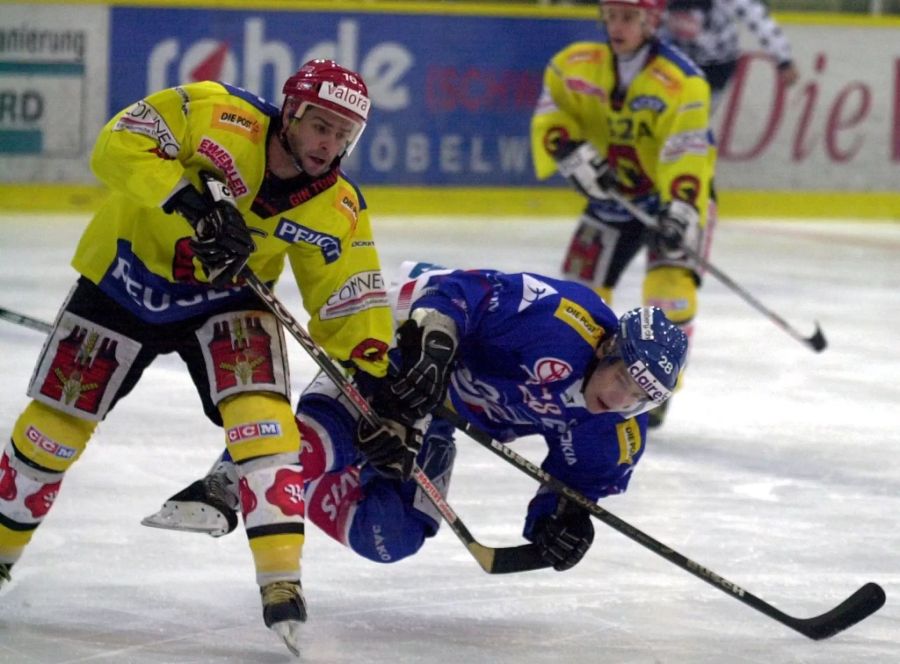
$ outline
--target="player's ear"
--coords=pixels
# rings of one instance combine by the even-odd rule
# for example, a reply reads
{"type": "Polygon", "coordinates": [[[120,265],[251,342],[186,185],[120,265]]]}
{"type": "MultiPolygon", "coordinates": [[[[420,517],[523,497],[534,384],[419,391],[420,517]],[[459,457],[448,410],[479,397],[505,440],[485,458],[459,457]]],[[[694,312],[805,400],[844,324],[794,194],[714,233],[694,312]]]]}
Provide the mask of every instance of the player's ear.
{"type": "Polygon", "coordinates": [[[649,2],[645,7],[645,22],[651,34],[656,33],[662,22],[664,9],[666,4],[665,2],[649,2]]]}
{"type": "Polygon", "coordinates": [[[607,356],[613,351],[616,341],[615,335],[610,335],[599,343],[595,351],[595,357],[600,360],[607,356]]]}

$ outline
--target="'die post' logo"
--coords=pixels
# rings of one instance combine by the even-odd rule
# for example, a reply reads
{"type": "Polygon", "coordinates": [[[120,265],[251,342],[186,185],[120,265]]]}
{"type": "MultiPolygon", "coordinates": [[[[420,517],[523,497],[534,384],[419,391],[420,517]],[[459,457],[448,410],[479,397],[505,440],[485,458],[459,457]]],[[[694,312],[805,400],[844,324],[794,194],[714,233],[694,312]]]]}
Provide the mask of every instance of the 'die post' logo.
{"type": "Polygon", "coordinates": [[[347,188],[341,187],[338,196],[334,199],[333,204],[334,208],[346,218],[350,224],[351,230],[351,234],[355,234],[360,214],[359,206],[355,195],[347,188]]]}
{"type": "Polygon", "coordinates": [[[588,311],[576,303],[563,297],[554,313],[554,317],[565,323],[571,327],[588,343],[593,347],[595,347],[600,338],[604,335],[604,328],[596,322],[588,311]]]}
{"type": "Polygon", "coordinates": [[[642,440],[639,426],[634,418],[630,418],[622,422],[616,423],[616,433],[620,455],[618,460],[618,464],[625,464],[632,465],[642,446],[642,440]]]}
{"type": "Polygon", "coordinates": [[[259,121],[254,118],[249,116],[240,109],[232,106],[224,105],[215,105],[213,109],[212,126],[250,139],[254,144],[258,144],[262,137],[262,127],[259,121]]]}

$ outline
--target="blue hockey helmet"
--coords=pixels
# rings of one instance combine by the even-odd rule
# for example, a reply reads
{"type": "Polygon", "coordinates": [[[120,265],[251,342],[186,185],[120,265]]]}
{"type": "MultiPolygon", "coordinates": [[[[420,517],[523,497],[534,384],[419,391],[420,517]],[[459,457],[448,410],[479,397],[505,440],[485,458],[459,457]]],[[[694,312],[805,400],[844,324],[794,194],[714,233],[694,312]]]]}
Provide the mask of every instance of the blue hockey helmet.
{"type": "Polygon", "coordinates": [[[661,309],[654,307],[640,307],[629,311],[618,320],[618,332],[611,347],[604,357],[604,361],[623,360],[628,375],[646,395],[622,415],[633,416],[651,409],[665,402],[671,395],[686,361],[688,342],[685,333],[667,318],[661,309]]]}

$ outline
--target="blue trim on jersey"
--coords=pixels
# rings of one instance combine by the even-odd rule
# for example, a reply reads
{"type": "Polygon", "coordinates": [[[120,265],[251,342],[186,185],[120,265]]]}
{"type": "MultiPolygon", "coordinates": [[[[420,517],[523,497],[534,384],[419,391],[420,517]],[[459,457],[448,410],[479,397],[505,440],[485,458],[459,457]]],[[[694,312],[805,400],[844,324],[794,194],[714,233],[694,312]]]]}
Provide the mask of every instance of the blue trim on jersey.
{"type": "Polygon", "coordinates": [[[344,180],[353,188],[357,195],[360,207],[360,211],[361,210],[367,209],[367,204],[362,192],[357,184],[354,179],[349,176],[342,168],[340,172],[344,180]]]}
{"type": "MultiPolygon", "coordinates": [[[[612,223],[623,223],[636,220],[634,215],[616,201],[609,199],[596,199],[590,198],[586,207],[594,217],[602,221],[612,223]]],[[[636,205],[652,216],[656,216],[660,209],[660,199],[657,193],[631,200],[636,205]]]]}
{"type": "Polygon", "coordinates": [[[668,41],[657,41],[658,55],[664,57],[678,67],[686,76],[698,76],[705,79],[705,75],[701,69],[682,51],[676,46],[668,41]]]}
{"type": "Polygon", "coordinates": [[[142,320],[154,324],[169,323],[200,315],[210,315],[221,309],[224,301],[231,301],[235,298],[252,297],[252,291],[244,286],[219,290],[213,288],[207,284],[173,283],[149,270],[143,262],[133,253],[131,242],[119,238],[116,257],[98,285],[103,292],[124,308],[142,320]]]}
{"type": "Polygon", "coordinates": [[[254,106],[255,108],[271,117],[276,117],[280,115],[280,109],[269,102],[254,94],[242,88],[226,83],[219,81],[220,84],[232,95],[240,98],[254,106]]]}
{"type": "MultiPolygon", "coordinates": [[[[653,38],[650,42],[651,48],[649,60],[656,56],[662,57],[669,61],[677,67],[687,76],[697,76],[705,78],[703,71],[682,51],[676,46],[670,42],[661,40],[657,38],[653,38]]],[[[612,50],[608,34],[603,30],[596,41],[607,46],[612,50]]]]}

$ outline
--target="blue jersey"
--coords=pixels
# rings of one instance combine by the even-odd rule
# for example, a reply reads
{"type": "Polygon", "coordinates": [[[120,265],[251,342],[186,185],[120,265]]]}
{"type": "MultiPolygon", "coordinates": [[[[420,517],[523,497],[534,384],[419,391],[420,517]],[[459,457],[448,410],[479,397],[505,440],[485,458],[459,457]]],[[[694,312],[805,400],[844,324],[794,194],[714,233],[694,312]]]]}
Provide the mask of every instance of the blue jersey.
{"type": "MultiPolygon", "coordinates": [[[[528,273],[507,274],[489,270],[465,271],[436,270],[424,273],[399,288],[395,307],[402,320],[413,310],[425,307],[435,309],[455,320],[460,340],[456,367],[451,378],[449,396],[458,414],[502,442],[533,434],[543,435],[549,449],[541,467],[593,499],[625,491],[632,469],[643,453],[647,415],[627,419],[615,413],[595,415],[587,411],[581,391],[586,372],[591,368],[599,340],[615,332],[618,318],[596,293],[582,285],[528,273]]],[[[530,521],[541,508],[533,503],[530,521]]]]}

